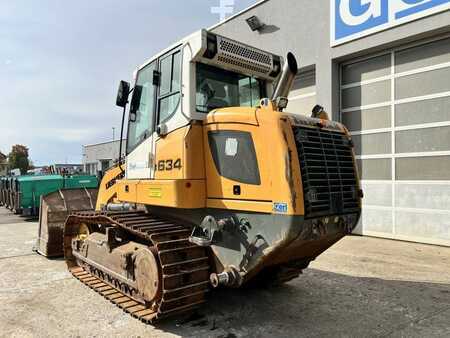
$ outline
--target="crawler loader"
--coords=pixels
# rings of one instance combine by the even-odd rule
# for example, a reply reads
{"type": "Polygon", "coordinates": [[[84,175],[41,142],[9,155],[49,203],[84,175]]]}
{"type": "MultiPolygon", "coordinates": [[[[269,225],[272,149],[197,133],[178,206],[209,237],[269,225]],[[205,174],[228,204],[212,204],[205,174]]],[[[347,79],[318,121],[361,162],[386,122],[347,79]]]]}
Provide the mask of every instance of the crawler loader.
{"type": "Polygon", "coordinates": [[[208,292],[217,287],[237,288],[252,282],[283,283],[297,277],[316,257],[353,230],[360,217],[362,197],[351,138],[344,125],[329,120],[326,113],[317,105],[310,117],[299,111],[286,112],[289,92],[298,69],[296,58],[290,53],[284,58],[202,29],[153,57],[135,71],[133,86],[121,80],[116,102],[128,116],[126,154],[117,166],[108,171],[101,182],[95,210],[71,213],[66,219],[63,236],[65,260],[71,273],[82,282],[133,316],[147,323],[193,311],[206,301],[208,292]]]}

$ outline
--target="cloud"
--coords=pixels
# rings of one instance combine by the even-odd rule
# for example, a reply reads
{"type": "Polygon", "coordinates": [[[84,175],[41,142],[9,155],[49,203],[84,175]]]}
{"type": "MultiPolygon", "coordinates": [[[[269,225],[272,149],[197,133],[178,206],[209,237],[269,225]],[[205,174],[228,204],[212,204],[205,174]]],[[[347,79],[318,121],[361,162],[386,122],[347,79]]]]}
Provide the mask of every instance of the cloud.
{"type": "Polygon", "coordinates": [[[74,142],[82,144],[87,140],[95,138],[98,134],[98,129],[94,128],[86,129],[88,128],[63,128],[53,129],[49,128],[51,129],[47,129],[46,133],[52,135],[53,139],[57,142],[74,142]]]}
{"type": "MultiPolygon", "coordinates": [[[[81,0],[74,2],[47,0],[15,0],[0,3],[0,21],[3,27],[0,31],[0,55],[5,55],[4,66],[0,68],[0,151],[8,153],[13,144],[21,143],[29,146],[32,159],[38,165],[64,161],[67,157],[76,162],[81,161],[82,145],[107,141],[112,138],[112,126],[120,130],[121,110],[114,105],[118,82],[123,79],[130,81],[134,69],[150,57],[174,42],[198,29],[217,23],[218,17],[210,13],[210,7],[216,5],[219,1],[203,0],[184,2],[181,7],[179,0],[99,0],[95,1],[81,0]]],[[[241,10],[256,0],[236,0],[235,11],[241,10]]]]}

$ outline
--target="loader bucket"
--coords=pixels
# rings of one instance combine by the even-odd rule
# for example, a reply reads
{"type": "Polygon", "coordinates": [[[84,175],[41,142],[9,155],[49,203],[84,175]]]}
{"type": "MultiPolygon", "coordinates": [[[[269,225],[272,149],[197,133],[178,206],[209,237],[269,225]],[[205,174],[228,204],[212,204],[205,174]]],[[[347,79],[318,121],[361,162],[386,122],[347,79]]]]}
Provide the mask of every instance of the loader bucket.
{"type": "Polygon", "coordinates": [[[58,257],[63,256],[63,229],[67,216],[72,212],[94,210],[96,203],[98,193],[98,189],[90,188],[83,188],[79,189],[64,189],[42,196],[41,199],[39,215],[39,230],[37,244],[36,248],[39,253],[47,257],[58,257]]]}

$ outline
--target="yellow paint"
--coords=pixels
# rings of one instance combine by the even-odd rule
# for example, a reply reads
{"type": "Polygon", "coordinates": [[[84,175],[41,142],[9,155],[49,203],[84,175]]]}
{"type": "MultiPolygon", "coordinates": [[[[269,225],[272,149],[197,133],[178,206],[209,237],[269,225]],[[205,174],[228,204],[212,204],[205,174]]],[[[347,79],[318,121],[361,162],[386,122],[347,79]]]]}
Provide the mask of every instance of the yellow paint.
{"type": "Polygon", "coordinates": [[[123,164],[121,169],[118,165],[108,170],[103,177],[101,182],[99,188],[98,196],[96,206],[96,210],[101,210],[103,206],[107,205],[109,203],[113,203],[117,201],[117,191],[118,187],[117,184],[112,184],[113,180],[122,172],[122,169],[125,170],[125,166],[123,164]]]}
{"type": "Polygon", "coordinates": [[[149,196],[153,198],[161,198],[162,196],[162,189],[160,188],[150,188],[149,191],[149,196]]]}
{"type": "MultiPolygon", "coordinates": [[[[239,108],[240,119],[236,115],[235,110],[230,108],[216,111],[213,119],[208,116],[204,134],[204,148],[209,150],[205,153],[205,164],[206,172],[208,205],[212,199],[257,201],[255,202],[266,202],[262,212],[272,212],[273,203],[287,203],[287,215],[304,215],[300,167],[291,125],[282,112],[276,111],[273,105],[256,109],[256,116],[254,108],[239,108]],[[261,181],[261,185],[253,185],[236,182],[219,175],[209,149],[208,131],[226,130],[239,131],[251,133],[256,153],[261,181]],[[235,195],[232,188],[238,184],[241,189],[241,195],[235,195]],[[248,123],[249,119],[258,122],[254,124],[248,123]]],[[[261,211],[261,205],[249,203],[247,211],[261,211]]],[[[231,201],[226,204],[231,207],[231,201]]],[[[246,204],[242,203],[241,207],[246,204]]]]}
{"type": "Polygon", "coordinates": [[[132,203],[179,208],[193,209],[196,208],[202,208],[206,207],[205,180],[123,180],[119,183],[118,198],[122,201],[132,203]]]}
{"type": "Polygon", "coordinates": [[[229,123],[236,123],[253,125],[258,126],[257,112],[257,108],[245,107],[233,107],[231,108],[222,108],[214,111],[208,114],[204,124],[229,123]]]}
{"type": "Polygon", "coordinates": [[[241,200],[214,199],[207,199],[207,207],[209,208],[224,209],[245,211],[249,211],[264,213],[272,213],[273,207],[273,203],[269,202],[249,201],[241,200]]]}
{"type": "Polygon", "coordinates": [[[160,161],[164,161],[164,170],[155,170],[155,179],[204,179],[205,176],[203,156],[203,144],[202,140],[203,130],[202,124],[195,123],[176,130],[163,137],[159,138],[156,142],[156,147],[154,164],[157,168],[160,161]],[[178,158],[182,164],[180,169],[173,167],[178,158]],[[172,167],[170,170],[170,161],[172,161],[172,167]]]}
{"type": "Polygon", "coordinates": [[[138,196],[137,189],[139,183],[142,181],[138,180],[124,180],[126,179],[119,181],[117,184],[117,199],[121,201],[122,202],[139,203],[141,203],[137,201],[140,200],[142,196],[140,194],[138,200],[138,196]]]}
{"type": "MultiPolygon", "coordinates": [[[[295,122],[293,115],[277,111],[275,105],[269,101],[267,105],[260,108],[241,107],[219,109],[207,115],[203,123],[196,121],[190,125],[180,128],[157,140],[154,163],[158,166],[159,161],[181,161],[181,168],[172,168],[166,165],[163,170],[156,170],[154,180],[122,180],[109,189],[101,189],[97,206],[110,201],[119,201],[149,205],[188,209],[201,208],[213,208],[275,214],[274,203],[284,203],[287,207],[286,215],[304,215],[304,205],[300,167],[292,126],[295,122]],[[261,181],[259,185],[246,184],[230,180],[219,175],[210,151],[208,136],[210,131],[240,131],[250,133],[254,144],[261,181]],[[236,195],[233,188],[240,185],[241,194],[236,195]]],[[[106,178],[114,177],[113,172],[108,172],[102,182],[102,187],[106,178]]],[[[322,120],[324,127],[333,122],[322,120]]],[[[348,133],[344,126],[340,125],[341,130],[348,133]]]]}

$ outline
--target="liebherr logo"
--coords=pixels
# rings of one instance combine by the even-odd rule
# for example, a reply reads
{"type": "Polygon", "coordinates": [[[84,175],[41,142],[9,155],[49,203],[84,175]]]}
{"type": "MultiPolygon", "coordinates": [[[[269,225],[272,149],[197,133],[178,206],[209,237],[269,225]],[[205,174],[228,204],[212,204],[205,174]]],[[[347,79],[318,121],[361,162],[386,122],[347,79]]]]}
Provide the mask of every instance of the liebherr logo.
{"type": "Polygon", "coordinates": [[[233,14],[234,10],[235,0],[220,0],[219,6],[211,7],[211,13],[214,14],[218,14],[220,17],[220,21],[224,21],[226,19],[228,14],[233,14]]]}
{"type": "Polygon", "coordinates": [[[450,9],[450,0],[331,0],[331,18],[332,36],[331,41],[332,45],[336,45],[345,42],[386,29],[404,23],[411,21],[433,14],[450,9]]]}

